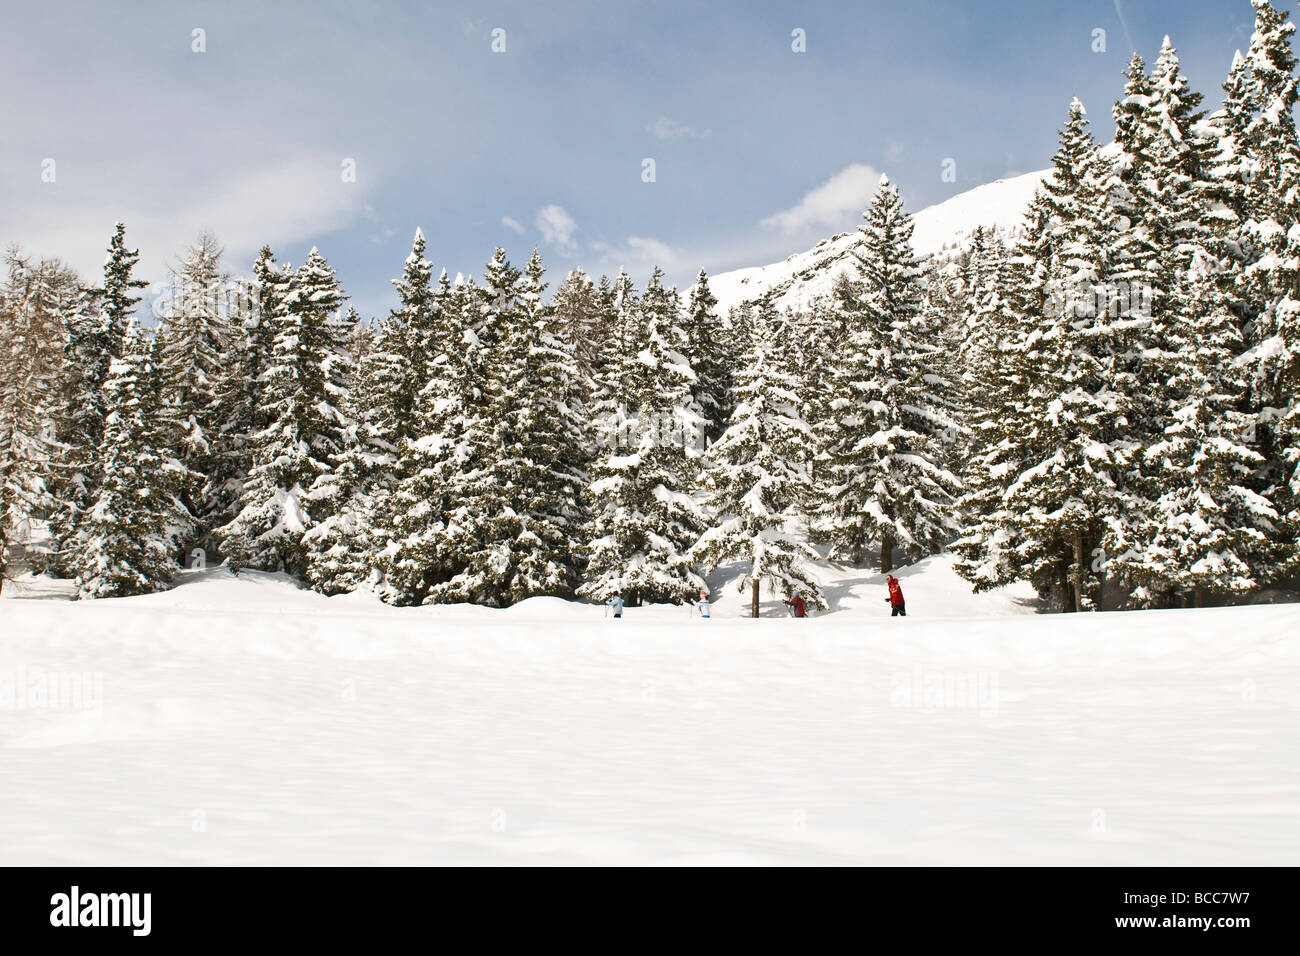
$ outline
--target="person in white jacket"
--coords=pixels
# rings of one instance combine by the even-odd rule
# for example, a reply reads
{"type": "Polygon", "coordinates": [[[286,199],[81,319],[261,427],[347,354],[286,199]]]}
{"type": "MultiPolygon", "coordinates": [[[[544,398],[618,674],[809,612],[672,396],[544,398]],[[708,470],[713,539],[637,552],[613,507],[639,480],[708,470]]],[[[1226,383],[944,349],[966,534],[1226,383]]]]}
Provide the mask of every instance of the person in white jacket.
{"type": "Polygon", "coordinates": [[[699,598],[695,603],[696,608],[698,609],[702,618],[707,619],[710,617],[711,603],[706,590],[701,590],[699,598]]]}

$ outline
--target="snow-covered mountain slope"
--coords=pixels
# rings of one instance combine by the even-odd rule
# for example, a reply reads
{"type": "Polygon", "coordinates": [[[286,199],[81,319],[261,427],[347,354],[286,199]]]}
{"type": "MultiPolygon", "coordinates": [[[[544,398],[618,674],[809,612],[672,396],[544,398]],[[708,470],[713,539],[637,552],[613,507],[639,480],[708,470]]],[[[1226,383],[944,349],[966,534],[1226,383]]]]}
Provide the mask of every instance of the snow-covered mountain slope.
{"type": "Polygon", "coordinates": [[[1293,606],[1070,615],[1034,615],[1022,590],[973,595],[941,556],[900,571],[910,616],[890,619],[879,576],[823,565],[820,573],[838,610],[815,618],[739,619],[746,601],[720,575],[710,621],[677,607],[632,608],[617,622],[600,607],[539,598],[502,611],[468,607],[388,608],[364,594],[325,598],[276,575],[190,572],[167,594],[89,602],[58,600],[68,589],[31,579],[6,587],[0,605],[0,758],[7,784],[0,808],[0,865],[300,864],[890,864],[1287,865],[1300,855],[1300,765],[1293,759],[1300,732],[1300,653],[1293,606]]]}
{"type": "MultiPolygon", "coordinates": [[[[736,305],[759,298],[770,290],[775,290],[777,308],[805,308],[817,298],[828,294],[839,275],[856,266],[850,250],[860,241],[856,230],[822,241],[811,250],[791,256],[781,262],[711,275],[709,284],[723,314],[736,305]]],[[[930,256],[965,244],[977,226],[1009,232],[1018,228],[1037,187],[1049,173],[1048,169],[985,184],[915,213],[913,245],[919,256],[930,256]]]]}

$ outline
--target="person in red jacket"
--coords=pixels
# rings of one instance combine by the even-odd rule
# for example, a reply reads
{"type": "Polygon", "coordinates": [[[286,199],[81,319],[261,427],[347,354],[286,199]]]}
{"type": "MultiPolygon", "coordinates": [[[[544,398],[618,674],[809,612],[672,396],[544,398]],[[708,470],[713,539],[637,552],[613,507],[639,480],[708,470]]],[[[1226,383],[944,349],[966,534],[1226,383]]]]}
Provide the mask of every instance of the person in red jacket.
{"type": "Polygon", "coordinates": [[[806,616],[806,606],[801,596],[796,592],[790,600],[782,602],[790,607],[794,617],[801,618],[806,616]]]}
{"type": "Polygon", "coordinates": [[[901,587],[896,577],[891,574],[887,576],[887,583],[889,591],[889,595],[886,599],[891,606],[892,610],[891,616],[906,616],[905,603],[901,587]]]}

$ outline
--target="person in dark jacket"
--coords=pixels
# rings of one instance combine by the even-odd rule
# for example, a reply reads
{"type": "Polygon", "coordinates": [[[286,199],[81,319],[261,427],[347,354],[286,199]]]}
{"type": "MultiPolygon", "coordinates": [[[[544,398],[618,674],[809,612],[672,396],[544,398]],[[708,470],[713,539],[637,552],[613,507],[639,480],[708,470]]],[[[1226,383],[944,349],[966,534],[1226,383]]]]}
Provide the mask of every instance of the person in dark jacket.
{"type": "Polygon", "coordinates": [[[905,601],[898,579],[891,574],[887,576],[887,581],[889,596],[885,599],[891,606],[892,610],[891,617],[900,616],[906,616],[905,601]]]}

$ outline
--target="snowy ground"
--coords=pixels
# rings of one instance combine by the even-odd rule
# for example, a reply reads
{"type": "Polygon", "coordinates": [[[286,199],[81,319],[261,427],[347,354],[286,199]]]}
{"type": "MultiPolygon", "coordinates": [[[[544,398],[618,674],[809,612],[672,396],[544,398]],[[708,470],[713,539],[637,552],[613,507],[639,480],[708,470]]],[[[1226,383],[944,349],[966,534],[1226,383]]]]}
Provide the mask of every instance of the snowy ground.
{"type": "Polygon", "coordinates": [[[1024,592],[972,596],[940,558],[902,572],[911,617],[890,620],[879,578],[826,576],[839,610],[813,619],[737,620],[743,601],[729,590],[707,622],[676,608],[630,609],[622,621],[605,619],[601,608],[540,599],[507,611],[461,608],[392,609],[360,596],[324,599],[270,575],[195,572],[169,594],[69,604],[57,584],[30,580],[0,603],[0,864],[857,863],[896,864],[1294,864],[1300,861],[1300,606],[1092,615],[1034,615],[1024,592]]]}

